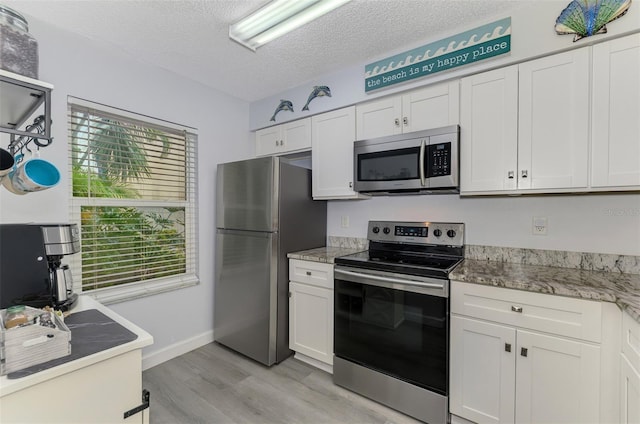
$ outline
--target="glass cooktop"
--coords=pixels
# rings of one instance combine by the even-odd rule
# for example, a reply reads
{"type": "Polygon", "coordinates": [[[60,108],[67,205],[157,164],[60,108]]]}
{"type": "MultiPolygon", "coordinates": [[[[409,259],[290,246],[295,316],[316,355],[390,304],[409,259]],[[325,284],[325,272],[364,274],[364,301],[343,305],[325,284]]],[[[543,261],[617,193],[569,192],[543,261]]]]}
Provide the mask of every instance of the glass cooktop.
{"type": "Polygon", "coordinates": [[[427,276],[439,278],[448,278],[448,274],[462,261],[462,258],[441,255],[425,254],[414,254],[406,252],[384,251],[366,251],[335,258],[335,263],[341,265],[413,275],[427,276]]]}

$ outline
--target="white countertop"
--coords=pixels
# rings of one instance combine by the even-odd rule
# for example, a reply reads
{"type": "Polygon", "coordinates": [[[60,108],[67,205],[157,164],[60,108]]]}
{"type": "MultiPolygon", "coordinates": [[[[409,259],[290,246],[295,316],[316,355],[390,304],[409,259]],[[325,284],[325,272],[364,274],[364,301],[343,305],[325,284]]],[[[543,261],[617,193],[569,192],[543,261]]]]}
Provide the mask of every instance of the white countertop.
{"type": "Polygon", "coordinates": [[[81,295],[71,311],[73,313],[92,309],[96,309],[138,336],[136,340],[83,357],[33,374],[28,376],[16,379],[10,379],[5,376],[0,377],[0,398],[40,383],[111,358],[138,349],[151,345],[153,342],[153,337],[145,331],[88,296],[81,295]]]}

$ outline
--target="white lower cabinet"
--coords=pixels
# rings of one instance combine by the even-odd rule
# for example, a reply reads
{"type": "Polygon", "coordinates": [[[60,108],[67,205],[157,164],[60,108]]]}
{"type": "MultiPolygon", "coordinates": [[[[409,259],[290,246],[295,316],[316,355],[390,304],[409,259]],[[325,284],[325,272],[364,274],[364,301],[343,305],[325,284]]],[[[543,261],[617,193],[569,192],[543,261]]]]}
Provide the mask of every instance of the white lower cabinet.
{"type": "Polygon", "coordinates": [[[622,322],[622,346],[620,358],[621,362],[621,367],[620,422],[626,424],[640,424],[640,324],[636,321],[628,314],[624,312],[622,322]]]}
{"type": "Polygon", "coordinates": [[[634,369],[624,355],[622,355],[621,360],[621,407],[621,423],[628,424],[636,424],[640,423],[640,373],[634,369]]]}
{"type": "Polygon", "coordinates": [[[142,388],[141,349],[132,351],[62,375],[0,398],[0,422],[7,423],[149,423],[149,408],[124,419],[124,413],[142,404],[142,388]]]}
{"type": "Polygon", "coordinates": [[[451,316],[450,341],[451,356],[450,373],[450,409],[452,413],[476,422],[493,423],[513,422],[515,403],[515,344],[516,332],[514,328],[458,316],[451,316]]]}
{"type": "Polygon", "coordinates": [[[333,361],[333,314],[334,310],[333,265],[302,260],[290,259],[289,272],[290,276],[289,289],[289,347],[296,352],[296,358],[331,372],[333,361]]]}
{"type": "Polygon", "coordinates": [[[602,420],[601,402],[602,390],[601,355],[600,332],[603,327],[598,302],[588,301],[457,282],[452,282],[451,303],[450,410],[452,414],[477,423],[596,423],[602,420]],[[583,340],[567,336],[568,332],[580,336],[583,340]],[[553,325],[558,327],[558,334],[553,334],[553,325]],[[568,307],[561,307],[565,301],[568,307]]]}
{"type": "Polygon", "coordinates": [[[599,423],[600,363],[600,347],[578,341],[521,330],[517,330],[516,367],[516,392],[515,423],[599,423]]]}

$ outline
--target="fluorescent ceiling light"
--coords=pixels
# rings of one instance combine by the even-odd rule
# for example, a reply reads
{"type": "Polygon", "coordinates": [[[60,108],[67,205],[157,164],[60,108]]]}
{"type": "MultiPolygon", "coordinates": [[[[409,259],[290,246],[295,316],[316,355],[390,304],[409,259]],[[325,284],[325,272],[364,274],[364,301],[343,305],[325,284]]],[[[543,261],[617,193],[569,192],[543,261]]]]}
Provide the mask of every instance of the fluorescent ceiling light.
{"type": "Polygon", "coordinates": [[[329,12],[350,1],[351,0],[274,0],[245,18],[229,27],[229,37],[235,41],[254,51],[258,47],[283,35],[329,12]]]}

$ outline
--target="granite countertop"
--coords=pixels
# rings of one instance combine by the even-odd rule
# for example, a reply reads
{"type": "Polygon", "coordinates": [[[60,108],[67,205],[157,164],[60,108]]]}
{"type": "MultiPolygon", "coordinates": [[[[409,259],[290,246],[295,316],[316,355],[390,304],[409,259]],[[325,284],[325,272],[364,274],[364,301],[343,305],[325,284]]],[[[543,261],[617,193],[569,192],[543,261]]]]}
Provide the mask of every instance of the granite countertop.
{"type": "Polygon", "coordinates": [[[450,280],[550,294],[601,301],[613,302],[640,323],[640,275],[545,266],[495,261],[465,259],[450,275],[450,280]]]}
{"type": "Polygon", "coordinates": [[[288,253],[287,257],[291,259],[296,259],[317,262],[333,264],[336,257],[347,255],[360,252],[367,249],[361,249],[344,247],[330,246],[323,247],[317,248],[296,252],[288,253]]]}

